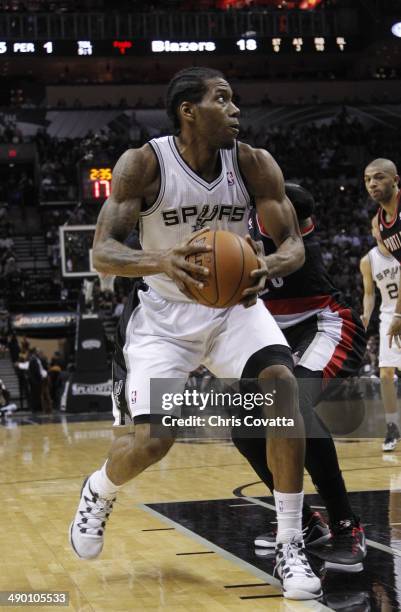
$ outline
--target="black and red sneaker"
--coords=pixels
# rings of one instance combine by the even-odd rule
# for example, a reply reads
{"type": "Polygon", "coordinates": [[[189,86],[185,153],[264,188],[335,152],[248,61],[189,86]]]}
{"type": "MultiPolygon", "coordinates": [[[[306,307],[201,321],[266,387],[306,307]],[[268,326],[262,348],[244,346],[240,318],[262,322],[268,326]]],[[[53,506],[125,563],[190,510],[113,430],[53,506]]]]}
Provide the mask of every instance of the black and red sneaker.
{"type": "Polygon", "coordinates": [[[331,526],[332,536],[330,542],[323,547],[315,550],[314,554],[325,561],[325,568],[340,571],[354,573],[359,572],[363,570],[363,561],[367,553],[365,532],[357,517],[353,517],[338,522],[331,526]]]}
{"type": "MultiPolygon", "coordinates": [[[[321,545],[327,542],[331,538],[330,529],[323,519],[319,512],[313,512],[307,520],[303,520],[303,530],[304,544],[307,548],[321,545]]],[[[257,536],[254,541],[255,547],[260,548],[275,548],[276,542],[277,529],[272,529],[268,532],[257,536]]]]}

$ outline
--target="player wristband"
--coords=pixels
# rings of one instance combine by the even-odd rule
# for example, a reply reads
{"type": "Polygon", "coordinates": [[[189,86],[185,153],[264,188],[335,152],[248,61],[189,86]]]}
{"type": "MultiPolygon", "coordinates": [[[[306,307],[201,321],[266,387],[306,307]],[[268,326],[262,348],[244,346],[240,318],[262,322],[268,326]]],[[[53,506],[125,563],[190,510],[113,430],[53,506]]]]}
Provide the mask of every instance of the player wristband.
{"type": "Polygon", "coordinates": [[[397,318],[401,318],[401,313],[393,313],[393,317],[397,318]]]}

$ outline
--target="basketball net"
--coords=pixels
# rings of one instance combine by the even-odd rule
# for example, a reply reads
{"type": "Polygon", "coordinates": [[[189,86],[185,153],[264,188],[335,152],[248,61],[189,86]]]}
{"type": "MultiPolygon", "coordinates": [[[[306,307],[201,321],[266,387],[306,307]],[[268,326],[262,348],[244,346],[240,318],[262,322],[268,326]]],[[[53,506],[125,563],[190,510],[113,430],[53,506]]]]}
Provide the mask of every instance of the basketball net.
{"type": "Polygon", "coordinates": [[[114,292],[114,285],[115,275],[110,275],[100,274],[99,272],[100,288],[101,292],[114,292]]]}

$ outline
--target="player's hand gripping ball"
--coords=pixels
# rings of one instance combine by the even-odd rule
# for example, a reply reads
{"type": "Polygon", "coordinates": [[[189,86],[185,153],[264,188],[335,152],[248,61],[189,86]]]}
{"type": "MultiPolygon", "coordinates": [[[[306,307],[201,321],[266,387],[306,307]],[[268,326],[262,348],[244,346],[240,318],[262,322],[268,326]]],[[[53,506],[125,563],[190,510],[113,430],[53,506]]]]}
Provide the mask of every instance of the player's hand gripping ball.
{"type": "Polygon", "coordinates": [[[212,246],[212,250],[208,252],[191,254],[186,257],[189,262],[208,268],[210,273],[207,278],[200,279],[204,285],[202,289],[191,287],[189,290],[194,300],[199,303],[213,308],[226,308],[236,305],[241,301],[243,291],[256,283],[255,279],[251,277],[250,273],[259,267],[257,256],[250,245],[240,236],[231,232],[220,230],[215,231],[209,230],[191,240],[188,244],[208,244],[212,246]]]}

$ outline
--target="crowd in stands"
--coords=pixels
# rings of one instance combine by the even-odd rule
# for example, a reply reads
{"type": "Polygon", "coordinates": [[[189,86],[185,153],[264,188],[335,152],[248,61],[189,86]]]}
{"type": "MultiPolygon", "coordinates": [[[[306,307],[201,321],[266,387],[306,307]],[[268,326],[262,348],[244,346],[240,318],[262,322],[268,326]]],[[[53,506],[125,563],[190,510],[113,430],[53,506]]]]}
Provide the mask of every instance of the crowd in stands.
{"type": "MultiPolygon", "coordinates": [[[[266,61],[250,62],[245,66],[235,66],[232,62],[228,62],[222,71],[233,81],[237,80],[312,81],[361,80],[393,80],[401,78],[401,68],[380,63],[360,69],[357,78],[352,64],[345,62],[336,66],[317,69],[313,64],[309,67],[305,65],[301,67],[295,64],[291,67],[279,68],[266,61]]],[[[104,70],[95,69],[82,71],[82,67],[76,64],[67,65],[50,81],[55,85],[118,84],[137,84],[168,83],[174,72],[156,62],[145,70],[139,65],[132,66],[113,64],[107,64],[104,70]]],[[[385,103],[389,101],[389,96],[385,91],[369,99],[354,97],[353,102],[358,104],[375,103],[385,103]]],[[[151,106],[139,98],[134,104],[134,108],[163,108],[163,100],[159,98],[152,101],[151,106]]],[[[121,98],[116,106],[124,109],[127,105],[125,99],[121,98]]],[[[63,108],[67,106],[64,99],[60,98],[57,104],[58,108],[63,108]]],[[[77,97],[73,104],[73,108],[80,108],[82,104],[77,97]]],[[[26,106],[23,100],[22,105],[26,106]]]]}
{"type": "Polygon", "coordinates": [[[15,252],[13,235],[14,233],[14,227],[8,215],[8,207],[3,203],[0,207],[0,291],[5,293],[9,290],[11,286],[19,276],[19,269],[15,252]]]}
{"type": "MultiPolygon", "coordinates": [[[[0,205],[0,295],[7,301],[8,305],[19,310],[27,304],[53,303],[53,307],[62,304],[66,306],[67,302],[75,297],[78,293],[68,289],[64,284],[59,265],[59,242],[58,225],[54,224],[51,232],[46,232],[46,225],[42,224],[47,243],[47,255],[49,259],[49,273],[45,270],[42,275],[36,268],[37,256],[35,248],[30,241],[29,234],[24,232],[24,226],[17,222],[13,216],[16,210],[21,213],[13,199],[0,205]],[[15,237],[24,235],[29,248],[28,253],[29,260],[27,265],[23,266],[19,258],[15,243],[15,237]]],[[[52,219],[57,219],[57,213],[52,211],[48,216],[52,219]]],[[[35,209],[31,208],[29,212],[24,211],[22,217],[31,213],[35,209]]],[[[65,211],[65,217],[71,216],[71,211],[65,211]]],[[[42,230],[40,226],[37,230],[39,234],[42,230]]]]}
{"type": "MultiPolygon", "coordinates": [[[[7,103],[14,108],[33,108],[37,106],[46,106],[45,85],[113,85],[122,84],[133,85],[141,84],[168,83],[175,71],[174,65],[170,66],[164,62],[156,61],[145,66],[138,62],[127,63],[123,64],[113,61],[104,64],[84,65],[71,60],[61,68],[57,65],[56,69],[50,65],[45,74],[37,73],[30,75],[31,83],[24,82],[19,90],[13,89],[11,81],[7,103]]],[[[287,66],[278,65],[272,60],[261,57],[256,61],[250,60],[246,64],[234,62],[228,59],[219,67],[235,86],[236,81],[293,81],[304,82],[374,80],[386,82],[401,78],[401,68],[398,61],[393,57],[389,56],[384,58],[379,52],[372,62],[364,64],[354,58],[342,59],[342,61],[328,61],[327,66],[317,65],[312,62],[288,62],[287,66]]],[[[356,95],[350,98],[352,103],[359,104],[397,102],[401,99],[399,95],[389,94],[384,87],[382,91],[373,95],[360,97],[356,95]]],[[[163,108],[164,103],[162,98],[155,94],[154,100],[147,102],[140,97],[130,103],[133,108],[163,108]]],[[[58,108],[82,108],[83,104],[77,91],[77,97],[67,102],[61,95],[54,105],[58,108]]],[[[127,108],[127,100],[122,96],[118,101],[110,102],[99,98],[98,108],[127,108]]],[[[292,104],[299,104],[299,98],[287,101],[292,104]]],[[[314,103],[312,97],[304,103],[314,103]]],[[[4,81],[3,98],[7,86],[4,81]]]]}

